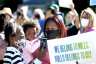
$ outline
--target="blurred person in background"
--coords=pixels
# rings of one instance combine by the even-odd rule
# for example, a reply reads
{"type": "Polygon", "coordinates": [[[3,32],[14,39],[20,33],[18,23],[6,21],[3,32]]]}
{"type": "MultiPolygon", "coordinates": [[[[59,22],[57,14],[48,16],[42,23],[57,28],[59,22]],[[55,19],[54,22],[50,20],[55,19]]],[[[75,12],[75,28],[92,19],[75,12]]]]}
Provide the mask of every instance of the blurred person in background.
{"type": "Polygon", "coordinates": [[[65,24],[68,29],[68,31],[67,35],[69,36],[76,35],[77,34],[80,27],[79,24],[80,24],[79,19],[79,18],[78,14],[74,8],[74,4],[69,6],[70,8],[69,7],[70,10],[66,13],[65,18],[65,24]]]}
{"type": "Polygon", "coordinates": [[[14,26],[14,30],[16,31],[18,43],[19,48],[22,49],[25,45],[25,36],[22,26],[16,24],[16,23],[12,26],[14,26]]]}
{"type": "Polygon", "coordinates": [[[95,15],[92,9],[88,7],[89,8],[84,9],[81,14],[80,19],[80,24],[81,28],[80,29],[80,33],[83,33],[92,31],[96,30],[94,28],[94,24],[95,20],[94,20],[96,16],[95,15]]]}
{"type": "Polygon", "coordinates": [[[56,14],[55,10],[48,8],[45,13],[45,18],[48,19],[50,17],[52,17],[56,15],[56,14]]]}
{"type": "Polygon", "coordinates": [[[46,19],[50,17],[57,16],[59,20],[63,23],[64,23],[63,16],[64,16],[63,13],[60,12],[59,7],[57,4],[51,4],[46,11],[45,17],[46,19]]]}
{"type": "MultiPolygon", "coordinates": [[[[8,24],[12,24],[13,27],[14,25],[14,31],[18,30],[17,31],[18,36],[17,34],[17,36],[19,41],[20,41],[25,38],[23,37],[25,36],[23,30],[21,26],[17,24],[13,15],[12,16],[12,12],[10,8],[5,7],[2,11],[1,9],[1,13],[4,14],[4,26],[6,26],[8,24]]],[[[3,24],[2,23],[2,25],[3,25],[3,24]]],[[[21,43],[20,42],[20,44],[21,44],[21,43]]]]}
{"type": "Polygon", "coordinates": [[[21,36],[20,33],[25,34],[21,31],[23,31],[22,27],[16,23],[16,21],[14,17],[10,8],[6,7],[4,7],[2,11],[1,9],[1,13],[4,14],[4,24],[5,26],[10,23],[14,26],[14,28],[15,32],[17,28],[18,30],[18,35],[21,36]],[[15,29],[15,27],[16,27],[16,28],[15,29]]]}
{"type": "Polygon", "coordinates": [[[37,36],[40,37],[41,37],[45,34],[43,32],[44,28],[45,18],[45,16],[42,9],[38,8],[36,10],[35,8],[32,16],[33,23],[34,22],[38,28],[38,32],[37,36]]]}
{"type": "Polygon", "coordinates": [[[22,54],[19,49],[18,46],[18,40],[17,35],[14,29],[14,26],[10,23],[8,23],[5,27],[4,32],[5,36],[5,40],[8,45],[6,48],[6,50],[4,54],[3,63],[4,64],[24,64],[24,60],[23,59],[22,54]]]}
{"type": "MultiPolygon", "coordinates": [[[[59,18],[55,17],[51,17],[51,18],[46,19],[44,27],[44,34],[45,36],[48,40],[53,39],[59,38],[63,38],[67,36],[67,32],[65,27],[63,23],[62,25],[62,22],[57,19],[59,18]]],[[[38,58],[41,62],[41,64],[50,64],[49,55],[48,50],[46,44],[48,43],[44,42],[41,44],[40,43],[40,47],[32,54],[34,56],[32,57],[38,58]]]]}
{"type": "Polygon", "coordinates": [[[1,13],[5,15],[4,21],[6,22],[3,24],[7,25],[5,24],[12,22],[10,23],[14,23],[14,17],[12,13],[12,10],[8,7],[4,7],[1,11],[1,13]]]}
{"type": "Polygon", "coordinates": [[[22,25],[26,22],[30,20],[29,19],[27,15],[28,11],[28,6],[22,6],[18,7],[16,14],[17,15],[16,20],[15,20],[18,25],[22,25]]]}

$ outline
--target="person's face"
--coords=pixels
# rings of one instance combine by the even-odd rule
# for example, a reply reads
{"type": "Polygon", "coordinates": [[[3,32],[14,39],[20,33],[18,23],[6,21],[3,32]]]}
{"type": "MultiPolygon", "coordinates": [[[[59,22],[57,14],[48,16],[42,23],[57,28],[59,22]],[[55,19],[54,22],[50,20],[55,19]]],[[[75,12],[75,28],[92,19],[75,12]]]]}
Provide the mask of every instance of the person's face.
{"type": "Polygon", "coordinates": [[[46,26],[45,30],[47,38],[50,39],[59,38],[60,36],[60,32],[58,27],[56,23],[52,21],[49,21],[46,26]]]}
{"type": "Polygon", "coordinates": [[[29,40],[33,40],[35,38],[36,28],[28,28],[25,34],[25,37],[29,40]]]}
{"type": "Polygon", "coordinates": [[[83,28],[86,28],[91,26],[92,25],[92,21],[90,21],[90,18],[91,16],[88,12],[84,11],[81,19],[81,24],[83,28]]]}
{"type": "Polygon", "coordinates": [[[10,45],[12,45],[18,47],[18,45],[16,44],[18,44],[17,41],[18,41],[17,38],[16,34],[13,34],[9,36],[10,45]]]}

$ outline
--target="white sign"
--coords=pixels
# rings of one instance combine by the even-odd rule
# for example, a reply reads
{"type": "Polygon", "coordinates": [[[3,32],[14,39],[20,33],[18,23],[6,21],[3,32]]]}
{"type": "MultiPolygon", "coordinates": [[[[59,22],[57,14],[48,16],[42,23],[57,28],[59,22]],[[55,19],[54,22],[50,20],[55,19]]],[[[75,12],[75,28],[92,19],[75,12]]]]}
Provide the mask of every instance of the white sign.
{"type": "Polygon", "coordinates": [[[59,6],[62,7],[70,8],[71,5],[73,5],[73,0],[59,0],[59,6]]]}
{"type": "Polygon", "coordinates": [[[90,32],[86,33],[73,36],[59,39],[48,40],[47,45],[48,43],[48,48],[50,59],[51,62],[49,63],[54,64],[76,64],[77,61],[79,64],[96,64],[96,32],[94,31],[95,32],[90,32]]]}
{"type": "Polygon", "coordinates": [[[90,0],[90,6],[96,5],[96,0],[90,0]]]}

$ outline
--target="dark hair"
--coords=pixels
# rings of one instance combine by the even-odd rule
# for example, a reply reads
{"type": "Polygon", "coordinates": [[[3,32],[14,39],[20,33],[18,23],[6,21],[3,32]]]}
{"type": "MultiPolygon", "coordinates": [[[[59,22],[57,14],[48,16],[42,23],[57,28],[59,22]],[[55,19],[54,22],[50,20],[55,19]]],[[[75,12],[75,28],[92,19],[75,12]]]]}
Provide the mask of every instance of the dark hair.
{"type": "Polygon", "coordinates": [[[40,15],[39,14],[35,14],[34,17],[38,19],[40,19],[40,15]]]}
{"type": "Polygon", "coordinates": [[[45,29],[48,22],[52,22],[52,21],[56,23],[56,24],[59,28],[58,23],[60,22],[56,20],[55,17],[48,17],[50,18],[46,19],[45,28],[43,29],[45,29]]]}
{"type": "Polygon", "coordinates": [[[0,14],[0,31],[1,33],[4,29],[4,22],[5,24],[4,20],[5,16],[4,14],[0,14]]]}
{"type": "Polygon", "coordinates": [[[23,14],[19,12],[17,12],[17,16],[23,16],[23,14]]]}
{"type": "Polygon", "coordinates": [[[65,17],[66,15],[70,10],[71,12],[71,9],[62,7],[60,7],[60,11],[64,13],[65,17]]]}
{"type": "Polygon", "coordinates": [[[26,22],[28,23],[23,24],[23,27],[22,25],[24,33],[26,33],[26,32],[28,28],[33,28],[37,26],[35,24],[31,22],[26,22]]]}
{"type": "Polygon", "coordinates": [[[4,32],[5,36],[5,40],[8,44],[9,46],[10,44],[10,42],[9,37],[12,36],[16,35],[16,32],[15,34],[14,29],[11,23],[8,23],[5,27],[4,32]]]}
{"type": "Polygon", "coordinates": [[[55,10],[51,10],[51,13],[55,15],[57,14],[55,10]]]}
{"type": "Polygon", "coordinates": [[[59,20],[58,17],[57,17],[53,16],[55,17],[50,17],[47,19],[46,19],[44,27],[44,34],[46,37],[46,33],[45,32],[47,31],[45,31],[47,23],[51,21],[55,22],[57,25],[60,31],[60,37],[63,38],[61,37],[66,37],[67,35],[67,31],[64,24],[63,25],[62,21],[59,20]]]}

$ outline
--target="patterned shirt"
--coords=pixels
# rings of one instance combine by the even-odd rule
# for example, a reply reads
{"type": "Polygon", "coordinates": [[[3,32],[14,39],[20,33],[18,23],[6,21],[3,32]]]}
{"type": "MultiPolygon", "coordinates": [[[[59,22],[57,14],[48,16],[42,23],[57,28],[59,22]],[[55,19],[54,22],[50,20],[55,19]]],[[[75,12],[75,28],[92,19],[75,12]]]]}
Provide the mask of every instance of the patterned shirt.
{"type": "Polygon", "coordinates": [[[13,47],[7,47],[6,52],[5,52],[3,60],[5,62],[2,64],[24,64],[24,61],[22,57],[21,53],[17,48],[13,47]]]}

